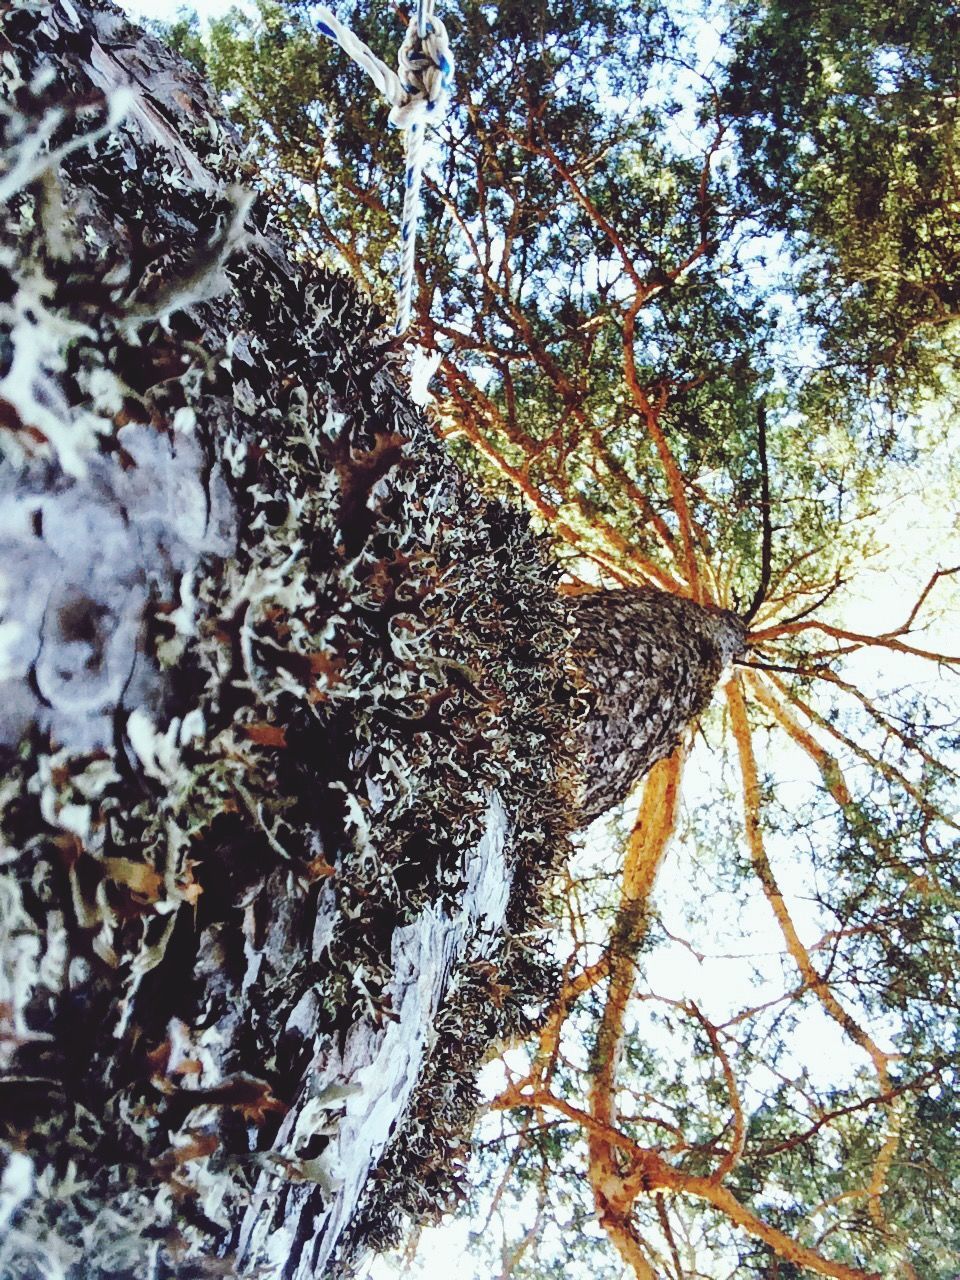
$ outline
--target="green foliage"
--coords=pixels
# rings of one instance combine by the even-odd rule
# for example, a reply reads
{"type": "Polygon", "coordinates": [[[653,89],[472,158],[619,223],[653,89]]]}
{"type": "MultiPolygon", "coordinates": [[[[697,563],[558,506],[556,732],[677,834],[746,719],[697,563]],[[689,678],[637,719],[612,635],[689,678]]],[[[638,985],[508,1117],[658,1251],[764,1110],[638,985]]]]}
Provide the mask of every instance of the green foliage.
{"type": "Polygon", "coordinates": [[[943,361],[955,363],[959,355],[954,323],[960,315],[960,241],[958,167],[960,155],[960,13],[950,0],[866,0],[862,3],[811,4],[808,0],[749,1],[736,6],[737,42],[724,97],[737,123],[742,178],[766,226],[789,232],[802,262],[800,289],[809,316],[822,336],[827,360],[849,372],[880,375],[888,397],[925,388],[943,361]]]}

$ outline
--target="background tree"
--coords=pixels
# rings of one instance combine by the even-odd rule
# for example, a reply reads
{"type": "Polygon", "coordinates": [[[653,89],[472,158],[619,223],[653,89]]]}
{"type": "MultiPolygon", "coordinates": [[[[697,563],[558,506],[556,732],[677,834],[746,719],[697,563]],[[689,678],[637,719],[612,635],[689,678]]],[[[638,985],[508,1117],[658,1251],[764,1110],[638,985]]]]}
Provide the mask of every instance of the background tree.
{"type": "MultiPolygon", "coordinates": [[[[936,396],[955,383],[957,69],[952,6],[740,4],[713,16],[669,6],[541,5],[451,6],[445,14],[459,56],[456,104],[427,197],[418,329],[423,345],[440,353],[437,428],[500,491],[515,490],[554,536],[570,591],[647,584],[746,615],[749,651],[709,734],[726,803],[697,803],[689,813],[682,855],[705,901],[686,903],[684,934],[662,944],[710,952],[706,901],[733,913],[754,899],[766,904],[777,933],[754,979],[761,994],[717,1012],[652,987],[650,891],[678,820],[683,752],[658,766],[645,787],[616,872],[576,863],[562,899],[572,943],[559,1002],[495,1105],[508,1110],[506,1167],[517,1172],[528,1233],[502,1254],[505,1271],[570,1266],[582,1246],[583,1188],[566,1179],[567,1221],[548,1180],[586,1167],[600,1221],[636,1275],[951,1275],[957,1264],[956,1226],[943,1211],[956,1177],[948,1135],[955,1132],[956,905],[953,712],[926,669],[950,676],[958,657],[920,636],[955,572],[932,551],[899,615],[864,628],[849,620],[865,568],[880,555],[890,504],[918,486],[918,457],[950,470],[951,411],[936,396]],[[835,1027],[832,1077],[804,1051],[835,1027]]],[[[215,25],[202,55],[245,121],[282,215],[299,230],[307,251],[345,263],[386,306],[393,268],[398,152],[383,135],[381,111],[356,71],[313,32],[301,9],[273,7],[215,25]]],[[[397,39],[389,10],[364,6],[351,20],[385,58],[397,39]]]]}
{"type": "Polygon", "coordinates": [[[957,151],[958,14],[952,5],[892,4],[882,2],[862,5],[783,3],[741,6],[734,23],[735,45],[724,92],[726,105],[737,120],[742,178],[766,227],[788,233],[799,264],[798,292],[835,378],[841,370],[856,380],[872,379],[873,391],[894,408],[909,390],[922,392],[941,383],[945,367],[955,367],[960,255],[954,211],[958,200],[957,151]]]}

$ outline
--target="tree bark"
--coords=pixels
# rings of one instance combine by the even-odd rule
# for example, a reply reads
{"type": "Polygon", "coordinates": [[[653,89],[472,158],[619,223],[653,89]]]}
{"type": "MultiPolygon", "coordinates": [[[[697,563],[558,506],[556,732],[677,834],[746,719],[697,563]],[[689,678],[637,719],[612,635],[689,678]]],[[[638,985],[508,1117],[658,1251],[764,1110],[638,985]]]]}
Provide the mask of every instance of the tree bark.
{"type": "Polygon", "coordinates": [[[723,668],[744,650],[745,625],[737,615],[647,587],[575,596],[572,610],[577,632],[572,642],[572,656],[585,681],[588,711],[581,728],[579,754],[583,777],[580,821],[590,821],[622,802],[630,788],[658,761],[667,757],[677,745],[685,727],[706,708],[723,668]]]}
{"type": "Polygon", "coordinates": [[[396,357],[377,339],[376,318],[342,279],[304,268],[244,193],[253,183],[216,102],[186,65],[99,0],[2,8],[4,211],[0,240],[0,738],[7,764],[0,800],[0,1274],[97,1278],[221,1274],[223,1268],[290,1279],[345,1270],[358,1247],[390,1239],[403,1215],[429,1216],[455,1196],[474,1101],[472,1074],[490,1039],[518,1032],[553,981],[537,937],[543,889],[574,822],[599,812],[670,748],[737,642],[734,622],[652,593],[623,593],[570,605],[556,593],[556,571],[519,515],[482,501],[458,475],[396,381],[396,357]]]}

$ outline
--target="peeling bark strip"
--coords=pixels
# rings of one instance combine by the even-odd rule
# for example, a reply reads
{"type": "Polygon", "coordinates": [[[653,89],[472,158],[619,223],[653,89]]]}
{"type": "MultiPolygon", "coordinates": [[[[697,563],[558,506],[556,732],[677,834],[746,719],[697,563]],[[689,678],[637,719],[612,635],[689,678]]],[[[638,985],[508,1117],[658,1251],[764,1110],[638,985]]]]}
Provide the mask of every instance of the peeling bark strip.
{"type": "Polygon", "coordinates": [[[369,1172],[385,1150],[417,1084],[451,974],[466,963],[481,963],[497,953],[512,878],[505,857],[509,832],[507,815],[497,796],[492,797],[485,834],[468,858],[462,904],[449,915],[429,906],[409,925],[394,931],[391,948],[393,973],[385,991],[394,1017],[385,1022],[368,1017],[350,1028],[342,1048],[331,1044],[311,1065],[298,1097],[277,1134],[276,1147],[291,1146],[324,1128],[330,1129],[330,1143],[314,1161],[279,1160],[280,1169],[261,1174],[241,1224],[239,1255],[240,1265],[270,1260],[297,1280],[309,1280],[324,1273],[337,1241],[349,1231],[369,1172]],[[272,1210],[278,1171],[302,1183],[289,1189],[280,1220],[272,1210]],[[318,1183],[327,1190],[323,1226],[302,1217],[317,1212],[309,1184],[318,1183]]]}
{"type": "MultiPolygon", "coordinates": [[[[540,547],[517,515],[484,502],[466,486],[395,382],[370,312],[343,280],[296,264],[245,191],[251,185],[215,101],[188,67],[100,0],[0,6],[1,134],[5,207],[0,225],[0,844],[0,1276],[58,1273],[75,1280],[197,1274],[229,1264],[277,1280],[343,1270],[360,1245],[388,1241],[406,1212],[429,1217],[455,1197],[478,1060],[492,1039],[519,1033],[553,981],[537,932],[544,886],[576,810],[576,727],[584,708],[570,664],[571,617],[540,547]]],[[[607,759],[600,748],[622,694],[598,634],[604,613],[639,654],[656,650],[655,604],[622,597],[582,606],[578,662],[590,678],[607,668],[588,767],[641,772],[700,701],[707,677],[684,683],[662,656],[635,660],[631,679],[677,675],[663,716],[650,692],[646,747],[634,726],[607,759]]],[[[712,646],[686,643],[680,661],[714,667],[712,646]]],[[[660,639],[679,643],[674,621],[660,639]]]]}
{"type": "Polygon", "coordinates": [[[582,817],[588,822],[622,802],[630,788],[656,762],[667,757],[677,745],[684,727],[707,706],[722,669],[744,650],[745,627],[740,618],[724,609],[702,607],[692,601],[645,587],[576,597],[572,601],[573,618],[579,629],[572,646],[573,658],[583,675],[590,709],[581,729],[583,786],[582,817]]]}

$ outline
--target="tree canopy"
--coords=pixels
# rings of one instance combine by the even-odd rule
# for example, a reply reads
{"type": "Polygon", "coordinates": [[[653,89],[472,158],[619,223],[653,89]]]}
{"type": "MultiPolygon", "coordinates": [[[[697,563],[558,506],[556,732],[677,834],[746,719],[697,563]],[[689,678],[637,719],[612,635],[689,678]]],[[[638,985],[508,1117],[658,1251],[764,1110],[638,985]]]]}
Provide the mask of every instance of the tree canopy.
{"type": "MultiPolygon", "coordinates": [[[[741,613],[749,623],[748,650],[691,742],[655,768],[604,838],[587,839],[556,890],[557,946],[564,979],[537,1041],[508,1049],[470,1178],[472,1210],[503,1229],[482,1243],[504,1275],[740,1276],[949,1279],[960,1266],[957,934],[955,653],[939,621],[957,574],[946,549],[957,492],[953,456],[960,307],[960,15],[951,0],[730,0],[729,4],[454,0],[442,12],[457,53],[456,95],[428,177],[419,261],[418,340],[439,357],[433,413],[437,430],[483,485],[524,503],[553,538],[568,592],[647,584],[741,613]]],[[[185,17],[173,34],[226,96],[258,159],[268,198],[310,255],[342,265],[387,309],[398,255],[400,141],[385,128],[385,109],[356,67],[318,33],[307,6],[261,2],[257,16],[236,12],[206,29],[185,17]]],[[[364,0],[349,21],[390,62],[406,19],[390,5],[364,0]]]]}

